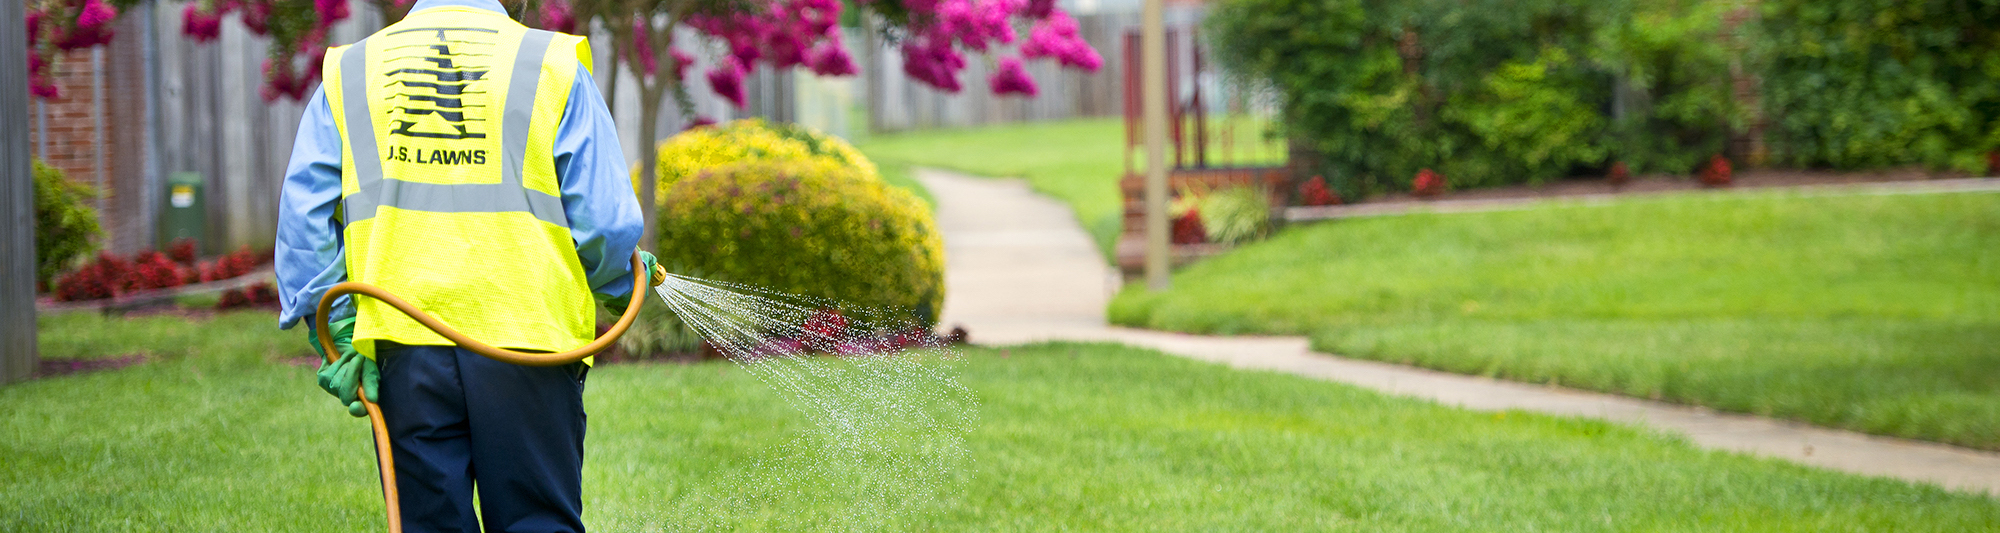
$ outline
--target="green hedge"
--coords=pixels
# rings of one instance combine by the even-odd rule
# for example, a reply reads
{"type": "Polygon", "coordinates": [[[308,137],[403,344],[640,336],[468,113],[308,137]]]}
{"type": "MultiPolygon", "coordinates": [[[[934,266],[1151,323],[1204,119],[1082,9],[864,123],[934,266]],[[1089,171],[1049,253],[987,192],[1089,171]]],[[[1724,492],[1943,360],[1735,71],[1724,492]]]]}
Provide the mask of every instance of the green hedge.
{"type": "Polygon", "coordinates": [[[1419,168],[1436,168],[1456,187],[1543,181],[1578,174],[1596,174],[1617,160],[1636,172],[1688,173],[1709,157],[1724,152],[1731,136],[1747,130],[1747,114],[1736,100],[1732,71],[1762,79],[1772,161],[1805,166],[1867,167],[1916,163],[1974,171],[1981,155],[2000,143],[2000,83],[1998,1],[1935,2],[1776,0],[1763,2],[1761,17],[1725,0],[1617,0],[1594,2],[1542,0],[1224,0],[1207,21],[1221,64],[1273,85],[1286,109],[1285,130],[1321,155],[1322,172],[1343,196],[1407,189],[1419,168]]]}
{"type": "Polygon", "coordinates": [[[1915,2],[1894,0],[1769,0],[1764,2],[1762,51],[1766,59],[1763,94],[1772,119],[1769,137],[1775,154],[1786,164],[1850,169],[1915,164],[1973,172],[1986,169],[1985,154],[2000,146],[2000,1],[1915,2]]]}

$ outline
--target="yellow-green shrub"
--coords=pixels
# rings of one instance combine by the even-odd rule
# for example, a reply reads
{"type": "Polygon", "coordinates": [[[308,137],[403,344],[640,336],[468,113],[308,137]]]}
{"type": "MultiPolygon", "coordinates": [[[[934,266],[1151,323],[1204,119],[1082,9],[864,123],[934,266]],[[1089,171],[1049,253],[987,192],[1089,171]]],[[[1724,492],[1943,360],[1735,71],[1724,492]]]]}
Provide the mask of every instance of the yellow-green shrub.
{"type": "Polygon", "coordinates": [[[39,284],[50,284],[57,275],[96,248],[95,238],[101,235],[99,215],[88,203],[99,194],[93,187],[68,180],[61,171],[45,164],[39,159],[32,161],[35,211],[36,279],[39,284]]]}
{"type": "Polygon", "coordinates": [[[656,201],[662,201],[674,184],[703,170],[746,161],[826,160],[853,167],[862,175],[871,179],[879,179],[876,167],[849,144],[837,137],[827,136],[795,124],[771,124],[755,117],[709,127],[691,129],[662,141],[658,150],[657,172],[658,182],[656,201]]]}
{"type": "Polygon", "coordinates": [[[787,160],[748,161],[707,169],[679,179],[665,192],[658,227],[658,254],[662,263],[704,273],[712,279],[755,285],[779,291],[831,299],[844,305],[911,310],[927,327],[934,324],[943,299],[943,254],[941,238],[923,202],[906,190],[887,185],[863,169],[826,157],[806,157],[787,160]]]}

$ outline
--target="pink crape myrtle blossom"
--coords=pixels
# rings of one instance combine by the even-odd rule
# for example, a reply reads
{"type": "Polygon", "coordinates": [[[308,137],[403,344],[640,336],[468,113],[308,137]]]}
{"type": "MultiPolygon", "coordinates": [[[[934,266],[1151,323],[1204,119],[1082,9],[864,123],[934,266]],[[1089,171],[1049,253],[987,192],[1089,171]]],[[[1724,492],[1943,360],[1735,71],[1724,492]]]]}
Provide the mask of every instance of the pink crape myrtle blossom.
{"type": "Polygon", "coordinates": [[[956,93],[962,89],[956,75],[966,67],[965,57],[950,45],[950,41],[939,41],[926,37],[913,37],[905,41],[901,48],[904,59],[903,69],[906,74],[917,80],[949,93],[956,93]]]}
{"type": "Polygon", "coordinates": [[[110,26],[111,21],[116,18],[117,12],[101,0],[86,0],[78,11],[74,27],[55,42],[58,48],[64,50],[74,50],[93,47],[110,43],[114,33],[110,26]]]}
{"type": "Polygon", "coordinates": [[[1057,10],[1049,17],[1038,22],[1031,31],[1028,41],[1021,46],[1022,56],[1029,58],[1054,58],[1064,65],[1094,72],[1101,67],[1102,59],[1079,35],[1077,23],[1066,13],[1057,10]]]}
{"type": "Polygon", "coordinates": [[[323,29],[335,22],[345,19],[349,15],[348,0],[314,0],[315,11],[319,16],[321,23],[320,29],[323,29]]]}
{"type": "Polygon", "coordinates": [[[676,47],[670,46],[668,50],[671,57],[674,62],[675,74],[675,79],[685,79],[687,70],[696,63],[696,58],[687,52],[676,47]]]}
{"type": "Polygon", "coordinates": [[[218,38],[221,32],[222,12],[205,12],[201,10],[199,3],[190,3],[183,9],[183,33],[196,43],[203,43],[212,41],[218,38]]]}
{"type": "Polygon", "coordinates": [[[823,76],[844,76],[856,74],[859,70],[843,45],[840,35],[837,30],[830,33],[825,41],[815,47],[807,53],[806,66],[814,73],[823,76]]]}
{"type": "Polygon", "coordinates": [[[1021,59],[1014,57],[1004,57],[999,60],[994,74],[988,79],[992,92],[996,94],[1017,94],[1031,98],[1039,93],[1035,82],[1027,73],[1021,59]]]}
{"type": "MultiPolygon", "coordinates": [[[[1052,0],[859,0],[853,7],[885,15],[901,48],[904,72],[916,80],[946,92],[962,91],[960,75],[967,67],[967,54],[1004,54],[1016,47],[1019,55],[998,59],[988,85],[1001,94],[1035,95],[1035,82],[1027,73],[1023,60],[1052,59],[1067,67],[1096,71],[1103,61],[1079,35],[1076,22],[1052,0]],[[1019,33],[1024,27],[1029,32],[1024,43],[1019,33]]],[[[647,77],[659,75],[660,59],[648,40],[682,24],[720,43],[716,65],[704,74],[712,90],[740,107],[744,105],[744,77],[757,64],[779,69],[803,67],[823,76],[855,75],[860,70],[842,38],[843,0],[745,0],[722,8],[685,12],[672,3],[640,8],[654,13],[629,19],[635,30],[618,52],[647,77]],[[674,17],[662,19],[656,15],[671,12],[674,17]],[[665,19],[665,28],[653,27],[665,19]]],[[[352,16],[350,0],[204,0],[188,4],[182,11],[182,33],[197,43],[217,40],[225,17],[233,12],[246,29],[274,40],[265,70],[264,97],[301,99],[318,80],[331,25],[352,16]]],[[[31,85],[36,95],[51,99],[58,91],[48,79],[54,52],[108,44],[117,10],[106,0],[38,0],[27,12],[31,85]]],[[[577,20],[577,13],[615,13],[578,3],[586,0],[533,0],[527,8],[537,26],[572,33],[598,20],[627,24],[623,18],[577,20]]],[[[695,58],[670,43],[664,43],[672,62],[672,83],[684,81],[695,58]]],[[[372,0],[396,13],[411,6],[415,0],[372,0]]]]}
{"type": "Polygon", "coordinates": [[[658,63],[650,43],[652,33],[643,20],[634,20],[633,35],[630,53],[636,64],[635,68],[644,75],[651,76],[657,72],[658,63]]]}
{"type": "Polygon", "coordinates": [[[712,90],[718,95],[730,100],[736,107],[741,108],[745,107],[747,103],[743,82],[746,71],[743,65],[736,61],[726,59],[719,65],[709,70],[706,75],[712,90]]]}
{"type": "Polygon", "coordinates": [[[571,7],[567,0],[548,0],[541,3],[539,14],[539,25],[541,29],[565,33],[573,33],[576,26],[576,21],[571,7]]]}

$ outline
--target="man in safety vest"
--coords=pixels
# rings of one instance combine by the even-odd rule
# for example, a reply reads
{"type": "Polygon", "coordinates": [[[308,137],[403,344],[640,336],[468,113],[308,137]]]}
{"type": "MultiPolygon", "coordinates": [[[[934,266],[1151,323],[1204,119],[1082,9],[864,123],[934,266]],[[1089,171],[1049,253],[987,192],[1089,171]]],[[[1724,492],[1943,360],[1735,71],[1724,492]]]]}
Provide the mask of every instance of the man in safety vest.
{"type": "MultiPolygon", "coordinates": [[[[592,80],[589,47],[582,37],[530,29],[513,21],[496,0],[420,0],[403,21],[325,55],[324,83],[306,107],[283,187],[275,258],[282,304],[281,329],[307,321],[330,286],[350,280],[379,286],[472,338],[509,350],[559,352],[587,343],[595,336],[595,301],[621,312],[632,295],[630,258],[641,233],[641,217],[611,116],[592,80]]],[[[487,531],[582,531],[581,477],[585,418],[581,399],[588,363],[538,368],[496,362],[463,349],[373,298],[343,299],[328,313],[339,359],[320,368],[319,382],[356,416],[364,416],[360,396],[379,402],[391,443],[405,523],[412,531],[480,531],[482,519],[487,531]],[[475,481],[483,519],[474,512],[475,481]]]]}

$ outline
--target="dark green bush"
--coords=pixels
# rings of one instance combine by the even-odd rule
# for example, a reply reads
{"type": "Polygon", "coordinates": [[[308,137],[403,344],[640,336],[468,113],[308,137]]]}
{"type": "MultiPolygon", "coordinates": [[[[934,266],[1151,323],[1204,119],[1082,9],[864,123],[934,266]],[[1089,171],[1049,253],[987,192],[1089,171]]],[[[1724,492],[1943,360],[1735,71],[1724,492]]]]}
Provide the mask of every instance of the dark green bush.
{"type": "Polygon", "coordinates": [[[885,184],[861,168],[823,159],[749,161],[712,168],[675,182],[664,198],[658,232],[660,262],[707,274],[708,278],[764,287],[783,292],[826,298],[848,305],[911,310],[927,327],[934,324],[943,299],[943,254],[941,238],[924,203],[909,192],[885,184]]]}
{"type": "Polygon", "coordinates": [[[1762,52],[1766,59],[1763,94],[1772,119],[1769,139],[1779,160],[1793,165],[1857,168],[1915,164],[1973,172],[1985,170],[1984,154],[2000,146],[2000,1],[1915,2],[1894,0],[1772,0],[1763,2],[1762,52]]]}
{"type": "Polygon", "coordinates": [[[36,159],[33,164],[33,187],[36,221],[35,231],[37,283],[47,286],[56,276],[96,249],[95,238],[101,234],[98,214],[88,203],[98,194],[93,187],[68,181],[60,171],[36,159]]]}
{"type": "Polygon", "coordinates": [[[1219,57],[1239,74],[1271,82],[1285,107],[1284,131],[1315,149],[1329,168],[1319,169],[1345,197],[1383,190],[1406,190],[1419,169],[1434,168],[1459,188],[1544,181],[1582,172],[1596,172],[1617,159],[1636,171],[1686,172],[1722,148],[1736,107],[1729,93],[1730,53],[1720,41],[1723,2],[1651,0],[1612,0],[1603,2],[1478,0],[1227,0],[1215,9],[1207,22],[1219,57]]]}

